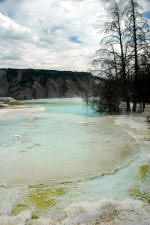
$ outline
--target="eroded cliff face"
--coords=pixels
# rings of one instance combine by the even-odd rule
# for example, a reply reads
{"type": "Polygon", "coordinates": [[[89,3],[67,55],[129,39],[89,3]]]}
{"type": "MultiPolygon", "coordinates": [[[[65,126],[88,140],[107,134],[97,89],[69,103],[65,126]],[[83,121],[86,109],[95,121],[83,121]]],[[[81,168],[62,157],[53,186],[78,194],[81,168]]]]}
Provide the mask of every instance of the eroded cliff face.
{"type": "Polygon", "coordinates": [[[6,76],[7,72],[3,70],[0,70],[0,96],[7,96],[8,90],[8,86],[7,77],[6,76]]]}
{"type": "Polygon", "coordinates": [[[42,98],[69,97],[84,96],[89,90],[91,80],[93,79],[90,73],[79,72],[61,71],[46,70],[20,69],[0,69],[0,97],[9,96],[19,100],[34,99],[42,98]]]}

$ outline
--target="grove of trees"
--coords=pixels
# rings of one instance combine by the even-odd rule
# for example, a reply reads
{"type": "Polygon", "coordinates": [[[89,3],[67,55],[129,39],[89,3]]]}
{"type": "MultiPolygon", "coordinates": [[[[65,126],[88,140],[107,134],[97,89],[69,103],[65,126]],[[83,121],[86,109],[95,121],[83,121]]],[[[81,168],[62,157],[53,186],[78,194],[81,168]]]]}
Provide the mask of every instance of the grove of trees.
{"type": "Polygon", "coordinates": [[[123,109],[129,112],[129,111],[133,110],[135,113],[137,110],[137,103],[142,105],[141,111],[144,111],[145,103],[150,103],[150,31],[149,26],[147,20],[143,17],[141,12],[142,10],[137,0],[127,0],[125,4],[123,9],[121,9],[115,0],[111,11],[112,21],[105,23],[104,32],[104,36],[100,44],[100,49],[96,51],[95,57],[93,61],[93,65],[98,74],[99,78],[97,81],[92,83],[92,94],[88,99],[92,104],[96,106],[98,111],[113,112],[117,112],[123,109]],[[131,107],[131,102],[132,104],[132,110],[131,107]]]}

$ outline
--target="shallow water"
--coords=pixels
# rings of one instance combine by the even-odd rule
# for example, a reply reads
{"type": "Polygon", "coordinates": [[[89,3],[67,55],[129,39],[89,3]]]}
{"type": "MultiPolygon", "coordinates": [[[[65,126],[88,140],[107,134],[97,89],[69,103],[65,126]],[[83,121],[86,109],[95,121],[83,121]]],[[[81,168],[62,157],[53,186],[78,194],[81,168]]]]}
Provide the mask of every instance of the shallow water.
{"type": "Polygon", "coordinates": [[[96,112],[94,108],[88,105],[88,107],[85,102],[85,101],[80,98],[64,98],[60,99],[42,99],[27,101],[25,101],[23,102],[31,106],[38,107],[44,107],[47,112],[67,113],[72,114],[81,115],[91,117],[103,116],[105,114],[100,114],[97,112],[96,112]]]}
{"type": "Polygon", "coordinates": [[[16,214],[25,209],[29,209],[37,215],[45,215],[57,219],[64,217],[63,208],[73,202],[78,202],[86,200],[94,201],[106,197],[114,197],[119,199],[123,198],[130,197],[128,190],[136,181],[138,174],[138,166],[149,163],[147,158],[148,148],[144,146],[140,148],[143,152],[139,151],[139,146],[136,142],[128,133],[124,131],[124,127],[115,125],[115,117],[95,113],[94,109],[86,106],[81,99],[55,99],[51,100],[39,100],[25,103],[33,107],[44,107],[46,111],[42,112],[25,113],[16,118],[14,118],[0,122],[0,157],[1,161],[0,168],[0,212],[3,214],[16,214]],[[119,170],[115,170],[122,167],[125,167],[119,170]]]}

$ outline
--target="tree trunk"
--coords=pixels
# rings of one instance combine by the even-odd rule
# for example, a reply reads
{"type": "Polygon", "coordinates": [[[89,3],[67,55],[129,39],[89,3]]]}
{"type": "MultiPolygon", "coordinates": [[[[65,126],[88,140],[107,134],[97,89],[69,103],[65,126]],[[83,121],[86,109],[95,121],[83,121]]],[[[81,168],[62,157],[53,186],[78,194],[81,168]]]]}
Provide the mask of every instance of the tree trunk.
{"type": "Polygon", "coordinates": [[[127,108],[126,106],[127,112],[130,112],[131,111],[130,106],[130,100],[128,95],[127,97],[127,101],[126,99],[127,108]]]}
{"type": "Polygon", "coordinates": [[[143,113],[145,110],[145,102],[143,102],[143,113]]]}
{"type": "Polygon", "coordinates": [[[134,61],[135,65],[134,64],[135,69],[134,86],[134,95],[133,99],[134,97],[133,104],[133,112],[136,112],[136,104],[137,98],[136,100],[137,94],[137,88],[138,72],[138,62],[137,47],[137,27],[136,20],[135,11],[134,0],[131,0],[132,10],[133,27],[133,33],[134,49],[134,57],[135,57],[134,61]]]}
{"type": "Polygon", "coordinates": [[[136,105],[137,101],[136,103],[136,97],[134,95],[133,103],[133,107],[132,111],[135,112],[136,112],[136,105]]]}

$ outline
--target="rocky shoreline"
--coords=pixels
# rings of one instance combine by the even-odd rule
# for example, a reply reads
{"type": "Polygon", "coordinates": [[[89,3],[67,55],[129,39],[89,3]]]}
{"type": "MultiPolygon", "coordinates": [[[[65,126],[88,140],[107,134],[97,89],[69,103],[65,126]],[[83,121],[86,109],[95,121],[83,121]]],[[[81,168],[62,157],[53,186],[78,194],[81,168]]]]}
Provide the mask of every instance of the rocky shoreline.
{"type": "Polygon", "coordinates": [[[76,203],[71,205],[65,209],[66,215],[67,216],[64,220],[57,222],[53,221],[49,218],[39,217],[34,216],[30,211],[24,211],[16,216],[0,216],[0,225],[150,225],[150,206],[146,206],[142,201],[129,199],[123,200],[105,199],[95,202],[91,203],[87,202],[76,203]]]}
{"type": "Polygon", "coordinates": [[[11,97],[0,97],[0,107],[8,107],[9,105],[9,104],[18,102],[13,98],[11,97]]]}

